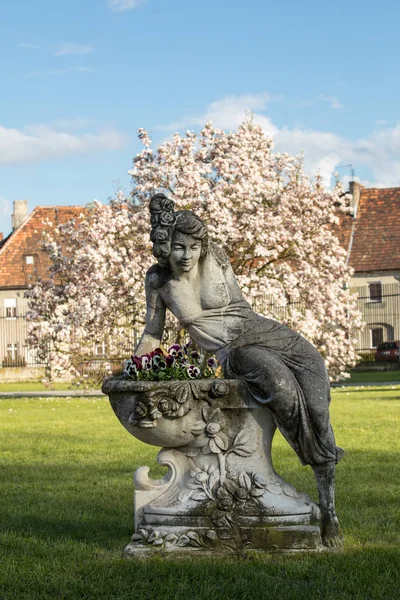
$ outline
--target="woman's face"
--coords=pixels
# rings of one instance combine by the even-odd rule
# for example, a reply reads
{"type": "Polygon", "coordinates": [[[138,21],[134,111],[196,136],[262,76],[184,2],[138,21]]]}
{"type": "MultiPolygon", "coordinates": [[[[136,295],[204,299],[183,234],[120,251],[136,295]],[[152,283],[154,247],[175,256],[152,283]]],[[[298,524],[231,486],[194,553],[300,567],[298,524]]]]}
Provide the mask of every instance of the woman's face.
{"type": "Polygon", "coordinates": [[[197,264],[200,257],[202,248],[201,241],[196,239],[189,235],[178,232],[176,232],[173,238],[169,260],[171,267],[174,272],[190,272],[197,264]]]}

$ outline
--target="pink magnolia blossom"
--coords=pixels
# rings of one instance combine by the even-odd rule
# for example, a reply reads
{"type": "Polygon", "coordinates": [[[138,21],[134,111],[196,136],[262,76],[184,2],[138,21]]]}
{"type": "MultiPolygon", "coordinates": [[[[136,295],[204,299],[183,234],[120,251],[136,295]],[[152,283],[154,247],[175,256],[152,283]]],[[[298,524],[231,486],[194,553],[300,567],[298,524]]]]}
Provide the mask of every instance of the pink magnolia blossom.
{"type": "MultiPolygon", "coordinates": [[[[198,135],[189,131],[183,136],[177,134],[153,151],[148,133],[141,128],[138,133],[144,148],[133,160],[131,197],[127,199],[120,193],[106,206],[96,201],[79,222],[60,226],[44,239],[44,248],[53,263],[50,282],[39,282],[29,293],[30,311],[29,343],[38,349],[55,372],[74,371],[82,357],[82,345],[90,348],[96,343],[107,342],[111,356],[125,357],[132,353],[132,342],[127,333],[130,326],[142,327],[145,310],[144,279],[146,271],[154,261],[151,253],[148,202],[155,192],[164,192],[175,201],[176,209],[192,209],[207,223],[210,237],[227,252],[244,294],[259,312],[285,323],[309,339],[322,352],[332,380],[343,376],[356,359],[355,338],[363,323],[348,284],[352,273],[346,262],[346,253],[333,232],[341,213],[349,209],[349,199],[338,182],[333,190],[326,190],[319,175],[312,181],[304,173],[302,159],[273,151],[273,142],[249,116],[234,132],[225,132],[207,124],[198,135]]],[[[167,333],[177,327],[176,321],[171,315],[167,321],[167,333]]]]}

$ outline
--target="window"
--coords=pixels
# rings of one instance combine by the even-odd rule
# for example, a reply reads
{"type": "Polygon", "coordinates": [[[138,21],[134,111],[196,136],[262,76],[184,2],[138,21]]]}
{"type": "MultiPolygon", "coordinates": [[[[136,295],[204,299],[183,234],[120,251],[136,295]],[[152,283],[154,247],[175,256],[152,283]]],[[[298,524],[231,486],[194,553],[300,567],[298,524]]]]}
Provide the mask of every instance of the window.
{"type": "Polygon", "coordinates": [[[5,314],[6,318],[16,318],[16,305],[17,301],[15,298],[7,299],[7,297],[4,301],[5,314]]]}
{"type": "Polygon", "coordinates": [[[382,286],[381,282],[371,282],[373,283],[369,283],[369,295],[370,301],[375,302],[382,302],[382,286]]]}
{"type": "Polygon", "coordinates": [[[107,344],[104,342],[101,343],[96,345],[95,348],[95,353],[97,356],[101,356],[106,355],[107,351],[107,344]]]}
{"type": "Polygon", "coordinates": [[[377,347],[379,344],[383,343],[383,328],[381,327],[376,327],[378,328],[373,328],[371,329],[372,343],[372,347],[377,347]]]}
{"type": "Polygon", "coordinates": [[[18,353],[18,343],[8,343],[7,346],[7,358],[8,358],[13,361],[16,360],[18,353]]]}
{"type": "Polygon", "coordinates": [[[27,263],[29,265],[34,264],[34,256],[30,255],[28,255],[24,258],[26,259],[26,265],[27,263]]]}

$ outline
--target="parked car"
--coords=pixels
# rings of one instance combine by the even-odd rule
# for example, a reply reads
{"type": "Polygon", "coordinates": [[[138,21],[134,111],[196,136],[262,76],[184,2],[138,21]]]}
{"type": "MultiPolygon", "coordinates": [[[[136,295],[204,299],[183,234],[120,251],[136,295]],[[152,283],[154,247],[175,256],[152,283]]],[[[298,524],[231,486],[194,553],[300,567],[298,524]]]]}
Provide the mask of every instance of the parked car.
{"type": "Polygon", "coordinates": [[[400,362],[400,341],[389,341],[391,342],[386,342],[378,344],[377,346],[375,358],[376,361],[395,362],[400,362]]]}

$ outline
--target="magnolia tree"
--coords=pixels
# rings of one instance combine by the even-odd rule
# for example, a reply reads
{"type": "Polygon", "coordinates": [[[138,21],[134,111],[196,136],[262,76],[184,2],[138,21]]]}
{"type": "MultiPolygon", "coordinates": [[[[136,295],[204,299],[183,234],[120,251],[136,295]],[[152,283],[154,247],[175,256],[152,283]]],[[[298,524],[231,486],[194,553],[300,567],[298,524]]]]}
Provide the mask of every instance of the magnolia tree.
{"type": "Polygon", "coordinates": [[[51,262],[49,280],[39,282],[27,292],[30,307],[27,314],[28,328],[28,344],[37,350],[39,357],[46,366],[46,379],[67,374],[80,377],[82,364],[94,370],[98,364],[94,360],[98,346],[110,359],[115,358],[121,360],[132,353],[134,326],[144,322],[144,306],[143,283],[146,271],[152,263],[148,240],[147,213],[138,206],[133,211],[119,193],[106,207],[97,201],[83,211],[79,218],[57,226],[48,221],[43,239],[42,250],[46,252],[51,262]]]}
{"type": "MultiPolygon", "coordinates": [[[[349,200],[338,182],[333,190],[326,190],[319,175],[311,182],[304,172],[302,159],[273,151],[273,141],[248,117],[234,132],[228,133],[207,124],[198,135],[188,131],[183,137],[178,134],[154,151],[146,130],[138,130],[144,149],[135,157],[132,172],[133,190],[129,200],[119,195],[106,206],[96,202],[78,223],[70,223],[47,235],[44,247],[53,262],[51,282],[40,282],[30,292],[30,344],[41,349],[44,358],[50,347],[49,364],[60,370],[69,369],[82,341],[87,345],[103,340],[114,340],[113,351],[120,355],[130,353],[125,325],[142,324],[145,310],[144,274],[153,261],[149,241],[148,201],[155,192],[163,191],[173,198],[177,209],[193,209],[207,224],[211,238],[227,252],[244,294],[259,312],[284,322],[310,340],[323,355],[332,380],[342,376],[357,358],[354,348],[357,333],[361,326],[361,317],[347,284],[352,273],[346,263],[346,253],[333,232],[341,212],[348,210],[349,200]]],[[[168,321],[169,330],[174,327],[173,321],[168,321]]]]}

